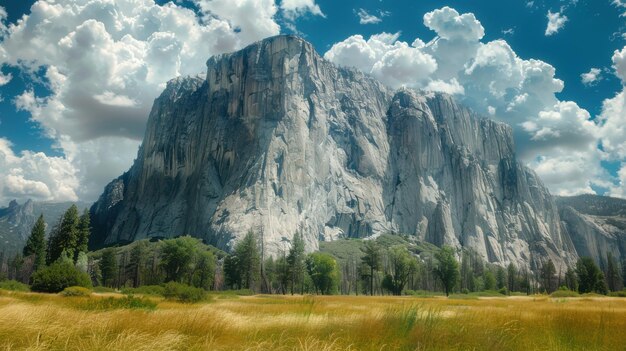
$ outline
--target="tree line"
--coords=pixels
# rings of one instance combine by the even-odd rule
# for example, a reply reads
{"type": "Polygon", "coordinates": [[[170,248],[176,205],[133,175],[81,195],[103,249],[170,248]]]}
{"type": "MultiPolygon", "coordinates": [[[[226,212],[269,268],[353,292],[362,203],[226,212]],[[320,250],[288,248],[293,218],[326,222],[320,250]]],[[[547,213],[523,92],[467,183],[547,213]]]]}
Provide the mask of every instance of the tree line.
{"type": "Polygon", "coordinates": [[[339,294],[396,295],[438,291],[445,294],[490,291],[506,294],[517,292],[528,294],[539,293],[551,293],[560,288],[584,293],[593,292],[604,294],[624,289],[626,274],[626,264],[620,264],[609,252],[601,270],[592,258],[583,257],[572,267],[556,267],[551,260],[546,260],[532,270],[517,267],[513,264],[503,267],[484,262],[480,255],[470,250],[457,251],[447,245],[428,253],[419,252],[406,245],[392,245],[386,248],[375,240],[364,240],[360,248],[360,254],[342,261],[325,252],[306,253],[304,238],[299,232],[293,235],[289,249],[274,256],[265,257],[257,236],[252,230],[236,243],[229,254],[205,244],[201,240],[186,236],[150,243],[146,240],[136,242],[124,247],[113,247],[90,253],[87,249],[90,233],[89,213],[85,211],[81,216],[76,206],[72,206],[63,214],[46,240],[44,217],[40,216],[34,226],[22,253],[9,260],[0,259],[0,280],[2,275],[31,285],[33,290],[58,291],[64,287],[53,280],[65,280],[65,284],[100,286],[119,289],[162,285],[170,281],[206,290],[246,290],[256,293],[285,294],[339,294]]]}

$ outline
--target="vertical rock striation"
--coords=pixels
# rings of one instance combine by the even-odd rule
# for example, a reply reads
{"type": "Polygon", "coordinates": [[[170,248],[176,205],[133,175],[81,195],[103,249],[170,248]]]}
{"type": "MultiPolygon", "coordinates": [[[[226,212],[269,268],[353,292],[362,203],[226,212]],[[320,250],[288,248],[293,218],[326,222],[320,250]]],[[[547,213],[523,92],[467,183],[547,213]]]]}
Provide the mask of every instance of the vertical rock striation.
{"type": "Polygon", "coordinates": [[[511,129],[506,125],[475,116],[446,95],[421,93],[409,90],[391,91],[374,79],[355,70],[339,68],[321,58],[307,41],[291,36],[279,36],[261,41],[233,54],[217,56],[208,60],[206,76],[173,79],[155,102],[136,162],[127,173],[110,183],[91,210],[94,226],[93,247],[152,237],[171,237],[188,233],[224,249],[250,230],[261,233],[264,250],[271,254],[287,248],[295,231],[303,232],[309,250],[317,249],[318,241],[346,237],[366,237],[388,232],[408,234],[433,243],[470,247],[492,262],[533,267],[548,256],[558,263],[570,263],[576,256],[571,240],[562,231],[558,212],[552,197],[533,172],[516,162],[511,129]]]}

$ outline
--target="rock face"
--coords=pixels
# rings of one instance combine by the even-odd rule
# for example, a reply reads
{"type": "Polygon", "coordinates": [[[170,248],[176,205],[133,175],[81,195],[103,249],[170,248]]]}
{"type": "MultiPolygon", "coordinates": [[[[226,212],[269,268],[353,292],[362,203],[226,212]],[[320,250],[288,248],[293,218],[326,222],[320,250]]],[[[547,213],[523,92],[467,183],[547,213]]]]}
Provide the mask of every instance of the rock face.
{"type": "Polygon", "coordinates": [[[310,44],[294,36],[277,36],[252,45],[236,53],[214,57],[208,60],[206,76],[173,79],[154,104],[143,143],[132,169],[108,185],[91,212],[95,232],[91,246],[96,247],[151,237],[172,237],[189,233],[226,250],[250,229],[260,234],[266,252],[273,254],[287,248],[295,231],[303,232],[309,250],[317,249],[318,241],[346,237],[366,237],[388,232],[407,234],[437,244],[470,247],[492,262],[534,267],[548,257],[559,263],[571,263],[576,257],[571,240],[561,230],[559,215],[552,197],[533,172],[516,162],[510,127],[474,115],[447,95],[422,93],[409,90],[391,91],[379,82],[355,70],[339,68],[321,58],[310,44]]]}
{"type": "Polygon", "coordinates": [[[573,197],[560,197],[556,198],[564,231],[571,238],[578,255],[591,257],[602,265],[606,262],[607,253],[610,253],[619,260],[626,260],[626,200],[593,195],[582,195],[573,197]]]}

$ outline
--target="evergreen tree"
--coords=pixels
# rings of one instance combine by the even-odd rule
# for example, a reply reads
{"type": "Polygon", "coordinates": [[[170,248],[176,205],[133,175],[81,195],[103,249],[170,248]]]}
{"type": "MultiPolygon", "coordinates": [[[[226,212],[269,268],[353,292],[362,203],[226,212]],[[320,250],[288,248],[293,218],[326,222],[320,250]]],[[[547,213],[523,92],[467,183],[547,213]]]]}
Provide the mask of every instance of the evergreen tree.
{"type": "Polygon", "coordinates": [[[495,290],[497,285],[496,277],[495,277],[493,273],[490,269],[486,269],[483,274],[483,290],[495,290]]]}
{"type": "Polygon", "coordinates": [[[554,278],[556,273],[556,269],[552,260],[550,258],[548,261],[543,263],[540,274],[542,281],[542,285],[544,290],[548,293],[552,293],[555,289],[555,282],[554,278]]]}
{"type": "Polygon", "coordinates": [[[134,287],[139,287],[142,283],[141,278],[141,274],[142,268],[145,264],[147,259],[147,251],[145,242],[140,241],[133,247],[130,253],[129,265],[127,267],[127,275],[132,279],[134,287]]]}
{"type": "Polygon", "coordinates": [[[23,250],[24,256],[29,256],[34,255],[34,269],[37,270],[45,265],[46,257],[45,225],[45,223],[43,215],[40,215],[37,221],[32,229],[31,233],[23,250]]]}
{"type": "Polygon", "coordinates": [[[618,264],[615,259],[611,252],[607,252],[607,267],[606,280],[608,284],[608,289],[611,291],[617,291],[622,290],[623,286],[622,283],[622,279],[620,275],[620,270],[618,264]]]}
{"type": "Polygon", "coordinates": [[[369,240],[365,242],[365,246],[360,249],[363,253],[362,262],[369,268],[369,272],[368,276],[369,280],[369,287],[370,295],[374,296],[374,277],[375,273],[380,269],[382,259],[382,255],[381,250],[379,246],[374,240],[369,240]]]}
{"type": "Polygon", "coordinates": [[[252,231],[249,231],[241,241],[235,245],[234,254],[237,258],[237,265],[241,282],[241,287],[247,289],[255,290],[260,277],[261,261],[258,243],[252,231]]]}
{"type": "Polygon", "coordinates": [[[517,283],[517,270],[514,264],[510,263],[507,268],[507,285],[508,289],[510,292],[515,291],[517,291],[518,287],[516,283],[517,283]]]}
{"type": "Polygon", "coordinates": [[[118,269],[117,256],[114,248],[110,248],[103,251],[100,263],[100,270],[102,278],[102,286],[114,287],[118,269]]]}
{"type": "Polygon", "coordinates": [[[53,230],[50,237],[48,247],[48,265],[60,258],[61,253],[65,251],[70,257],[74,258],[76,254],[79,234],[79,226],[80,220],[78,214],[78,208],[73,204],[63,215],[59,223],[53,230]]]}
{"type": "Polygon", "coordinates": [[[215,257],[212,252],[208,251],[199,251],[197,254],[195,269],[192,279],[192,285],[196,287],[208,290],[212,288],[214,280],[216,267],[216,262],[215,257]]]}
{"type": "Polygon", "coordinates": [[[496,275],[497,289],[502,289],[507,287],[507,280],[505,268],[498,266],[496,271],[496,275]]]}
{"type": "Polygon", "coordinates": [[[451,247],[443,246],[435,255],[438,264],[434,271],[435,275],[440,279],[443,285],[446,296],[453,290],[459,276],[459,265],[454,255],[454,251],[451,247]]]}
{"type": "Polygon", "coordinates": [[[303,294],[304,284],[304,275],[306,271],[305,257],[305,246],[302,234],[296,232],[293,237],[292,244],[286,259],[289,267],[291,288],[290,289],[293,296],[296,286],[300,286],[300,293],[303,294]]]}
{"type": "Polygon", "coordinates": [[[286,258],[284,254],[276,261],[276,278],[280,292],[285,295],[291,279],[290,268],[286,258]]]}
{"type": "Polygon", "coordinates": [[[75,254],[74,252],[76,262],[80,253],[88,253],[88,244],[90,236],[91,231],[90,224],[90,216],[89,211],[85,209],[84,213],[79,219],[78,229],[77,234],[77,240],[75,254]]]}
{"type": "Polygon", "coordinates": [[[224,271],[225,281],[226,285],[233,289],[242,289],[242,280],[239,267],[239,261],[237,255],[229,255],[225,257],[223,271],[224,271]]]}
{"type": "Polygon", "coordinates": [[[578,282],[575,270],[570,267],[569,266],[565,274],[565,285],[569,290],[573,291],[577,291],[578,289],[578,282]]]}
{"type": "Polygon", "coordinates": [[[595,263],[591,257],[581,257],[576,264],[576,273],[578,277],[578,289],[579,293],[583,293],[598,292],[602,293],[605,289],[604,275],[595,263]]]}

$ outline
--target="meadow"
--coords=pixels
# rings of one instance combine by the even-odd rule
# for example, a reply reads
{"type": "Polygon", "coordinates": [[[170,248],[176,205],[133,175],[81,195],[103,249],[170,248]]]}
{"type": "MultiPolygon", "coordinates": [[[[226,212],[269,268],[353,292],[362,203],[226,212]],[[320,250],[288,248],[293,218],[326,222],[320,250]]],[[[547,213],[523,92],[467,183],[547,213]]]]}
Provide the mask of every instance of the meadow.
{"type": "Polygon", "coordinates": [[[313,350],[317,351],[332,350],[623,350],[626,344],[626,299],[606,297],[552,298],[547,296],[482,298],[330,296],[279,296],[273,295],[239,296],[232,294],[212,295],[208,302],[193,304],[173,302],[154,297],[137,299],[127,303],[128,298],[116,293],[94,294],[89,297],[67,297],[59,295],[0,291],[0,350],[313,350]]]}

